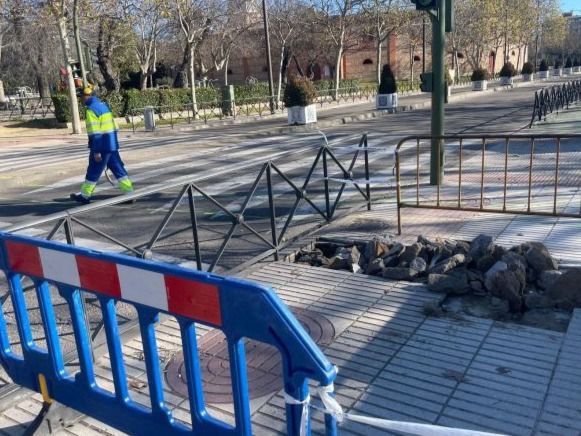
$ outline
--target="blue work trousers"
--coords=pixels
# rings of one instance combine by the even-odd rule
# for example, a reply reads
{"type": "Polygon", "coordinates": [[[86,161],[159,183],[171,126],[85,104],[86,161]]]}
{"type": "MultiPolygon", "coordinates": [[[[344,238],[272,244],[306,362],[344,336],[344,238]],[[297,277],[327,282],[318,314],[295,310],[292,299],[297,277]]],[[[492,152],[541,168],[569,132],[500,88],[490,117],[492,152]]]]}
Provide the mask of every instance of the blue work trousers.
{"type": "Polygon", "coordinates": [[[101,152],[101,161],[97,162],[94,157],[95,152],[90,151],[89,162],[86,174],[86,180],[92,182],[97,183],[106,167],[111,171],[117,180],[118,180],[128,175],[123,162],[118,151],[106,152],[101,152]]]}

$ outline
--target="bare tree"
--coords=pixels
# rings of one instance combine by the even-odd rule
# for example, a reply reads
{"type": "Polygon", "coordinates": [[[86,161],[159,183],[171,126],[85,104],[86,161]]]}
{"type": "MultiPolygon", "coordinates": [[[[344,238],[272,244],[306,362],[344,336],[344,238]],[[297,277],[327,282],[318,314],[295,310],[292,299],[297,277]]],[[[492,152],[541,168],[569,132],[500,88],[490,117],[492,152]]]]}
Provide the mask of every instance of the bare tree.
{"type": "Polygon", "coordinates": [[[335,82],[334,99],[338,98],[339,87],[341,75],[341,64],[345,51],[357,44],[359,38],[358,37],[356,25],[360,17],[358,13],[363,0],[310,0],[312,6],[315,12],[315,22],[323,31],[326,37],[333,47],[335,52],[335,82]]]}
{"type": "Polygon", "coordinates": [[[409,1],[405,0],[365,0],[362,5],[365,22],[363,29],[365,35],[372,38],[375,42],[376,48],[376,71],[377,81],[380,81],[382,63],[382,56],[383,48],[389,37],[397,32],[414,17],[409,11],[409,1]]]}
{"type": "Polygon", "coordinates": [[[279,57],[277,88],[277,101],[280,101],[283,81],[286,79],[286,72],[292,57],[292,50],[294,45],[304,32],[304,27],[309,11],[300,0],[272,0],[269,5],[270,17],[270,29],[273,36],[273,45],[278,49],[279,57]]]}
{"type": "Polygon", "coordinates": [[[166,21],[168,14],[166,3],[162,0],[122,0],[122,3],[126,21],[135,28],[137,35],[137,41],[134,47],[135,54],[138,61],[141,75],[140,80],[140,88],[143,90],[147,88],[147,79],[151,69],[155,66],[154,63],[155,50],[157,40],[165,29],[166,21]]]}
{"type": "Polygon", "coordinates": [[[184,59],[189,58],[190,86],[194,117],[197,117],[197,103],[195,73],[195,53],[198,46],[211,29],[212,23],[216,21],[220,14],[220,9],[217,3],[210,0],[175,0],[175,4],[178,20],[185,39],[184,59]]]}
{"type": "Polygon", "coordinates": [[[245,33],[251,28],[260,22],[260,13],[247,9],[247,3],[243,1],[235,1],[219,0],[222,2],[216,6],[226,12],[215,17],[210,30],[205,36],[200,45],[200,55],[197,59],[199,71],[204,78],[210,73],[223,71],[223,75],[224,84],[228,85],[228,64],[230,59],[230,55],[245,33]]]}

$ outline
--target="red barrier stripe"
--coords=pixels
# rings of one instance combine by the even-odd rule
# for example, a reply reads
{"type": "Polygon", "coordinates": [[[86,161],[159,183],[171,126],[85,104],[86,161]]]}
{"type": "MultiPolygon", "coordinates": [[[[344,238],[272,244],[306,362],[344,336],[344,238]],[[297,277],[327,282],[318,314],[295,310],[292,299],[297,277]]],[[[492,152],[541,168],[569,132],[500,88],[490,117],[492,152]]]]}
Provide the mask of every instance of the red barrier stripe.
{"type": "Polygon", "coordinates": [[[116,298],[121,298],[121,291],[116,264],[109,262],[87,257],[86,256],[76,255],[76,261],[79,273],[81,288],[98,292],[116,298]]]}
{"type": "Polygon", "coordinates": [[[27,244],[6,240],[5,244],[8,254],[9,265],[12,270],[24,274],[37,277],[43,277],[43,270],[39,252],[37,247],[27,244]]]}
{"type": "Polygon", "coordinates": [[[219,291],[217,286],[199,282],[195,282],[166,274],[165,280],[168,302],[168,308],[169,312],[173,313],[197,320],[210,323],[217,326],[222,325],[219,291]]]}

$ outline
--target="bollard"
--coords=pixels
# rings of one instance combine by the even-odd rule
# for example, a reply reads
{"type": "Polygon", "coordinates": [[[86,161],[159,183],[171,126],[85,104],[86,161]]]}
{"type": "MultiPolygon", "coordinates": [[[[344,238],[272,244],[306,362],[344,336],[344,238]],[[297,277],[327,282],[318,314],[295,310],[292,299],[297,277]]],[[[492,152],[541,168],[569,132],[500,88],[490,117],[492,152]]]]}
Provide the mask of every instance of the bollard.
{"type": "Polygon", "coordinates": [[[154,131],[155,129],[154,107],[150,106],[144,108],[144,118],[145,130],[148,131],[154,131]]]}

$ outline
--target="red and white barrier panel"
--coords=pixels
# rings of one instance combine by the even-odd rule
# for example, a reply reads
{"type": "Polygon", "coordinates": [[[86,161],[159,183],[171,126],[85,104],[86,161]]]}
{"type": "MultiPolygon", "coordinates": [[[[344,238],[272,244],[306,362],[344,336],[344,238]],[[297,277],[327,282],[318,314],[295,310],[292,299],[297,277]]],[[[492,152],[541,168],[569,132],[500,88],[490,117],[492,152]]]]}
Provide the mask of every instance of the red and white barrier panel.
{"type": "Polygon", "coordinates": [[[6,241],[9,268],[19,273],[56,282],[154,308],[218,326],[222,325],[219,290],[215,285],[185,279],[171,275],[158,273],[116,263],[12,241],[6,241]]]}

